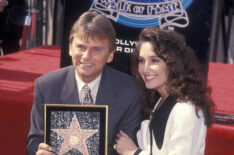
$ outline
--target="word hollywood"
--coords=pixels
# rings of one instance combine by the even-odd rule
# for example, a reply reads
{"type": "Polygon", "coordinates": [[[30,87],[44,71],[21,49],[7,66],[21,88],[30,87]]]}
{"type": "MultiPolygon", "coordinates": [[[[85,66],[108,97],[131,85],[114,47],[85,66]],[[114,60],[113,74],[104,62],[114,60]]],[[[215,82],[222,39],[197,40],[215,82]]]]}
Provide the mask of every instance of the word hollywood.
{"type": "Polygon", "coordinates": [[[135,44],[136,46],[136,41],[127,40],[117,39],[116,40],[116,46],[117,44],[116,50],[117,52],[132,53],[134,50],[135,44]]]}

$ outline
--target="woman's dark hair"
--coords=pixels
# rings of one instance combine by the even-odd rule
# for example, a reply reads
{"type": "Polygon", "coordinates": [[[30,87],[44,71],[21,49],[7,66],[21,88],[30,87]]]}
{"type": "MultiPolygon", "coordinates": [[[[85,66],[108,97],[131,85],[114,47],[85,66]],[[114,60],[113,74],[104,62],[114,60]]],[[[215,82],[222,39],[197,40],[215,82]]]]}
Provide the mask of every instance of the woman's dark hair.
{"type": "Polygon", "coordinates": [[[198,117],[198,110],[200,109],[204,112],[206,127],[211,127],[213,120],[214,104],[210,97],[211,89],[206,86],[206,80],[202,71],[201,70],[200,65],[195,54],[191,48],[186,45],[186,42],[183,36],[173,31],[167,30],[162,30],[158,28],[154,27],[149,27],[142,30],[139,36],[139,39],[136,46],[136,52],[134,52],[131,67],[132,73],[141,84],[143,89],[142,94],[142,102],[144,111],[148,113],[150,112],[156,101],[160,97],[156,90],[150,90],[145,87],[144,83],[139,74],[138,69],[138,61],[139,51],[142,43],[147,42],[151,43],[153,47],[155,54],[164,61],[167,65],[168,71],[169,73],[167,86],[167,90],[169,94],[177,99],[177,101],[192,101],[196,108],[196,113],[198,117]]]}

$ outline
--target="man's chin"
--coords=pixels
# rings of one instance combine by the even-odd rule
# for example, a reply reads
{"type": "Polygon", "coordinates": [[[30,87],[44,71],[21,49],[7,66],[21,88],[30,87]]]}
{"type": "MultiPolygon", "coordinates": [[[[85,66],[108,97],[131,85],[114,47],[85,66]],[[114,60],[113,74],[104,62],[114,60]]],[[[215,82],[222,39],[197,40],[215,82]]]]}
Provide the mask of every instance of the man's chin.
{"type": "Polygon", "coordinates": [[[83,77],[87,78],[91,76],[89,75],[91,74],[87,73],[87,71],[83,70],[85,71],[81,71],[77,73],[82,77],[83,77]]]}
{"type": "Polygon", "coordinates": [[[80,66],[79,65],[78,70],[81,70],[83,72],[91,71],[93,67],[94,66],[82,66],[84,65],[80,66]]]}
{"type": "Polygon", "coordinates": [[[83,74],[84,73],[88,71],[90,72],[92,68],[90,67],[82,66],[80,65],[78,66],[79,65],[75,66],[76,70],[81,73],[83,74]]]}

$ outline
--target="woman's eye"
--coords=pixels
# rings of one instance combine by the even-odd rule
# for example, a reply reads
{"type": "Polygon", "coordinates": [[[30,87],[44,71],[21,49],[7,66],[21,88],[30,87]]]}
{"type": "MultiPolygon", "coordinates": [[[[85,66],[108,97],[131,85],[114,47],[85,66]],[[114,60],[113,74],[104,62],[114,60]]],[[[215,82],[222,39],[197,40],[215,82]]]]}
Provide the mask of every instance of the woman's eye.
{"type": "Polygon", "coordinates": [[[161,61],[158,59],[152,59],[151,61],[155,63],[161,61]]]}
{"type": "Polygon", "coordinates": [[[142,58],[138,58],[138,61],[139,63],[143,63],[144,60],[142,58]]]}

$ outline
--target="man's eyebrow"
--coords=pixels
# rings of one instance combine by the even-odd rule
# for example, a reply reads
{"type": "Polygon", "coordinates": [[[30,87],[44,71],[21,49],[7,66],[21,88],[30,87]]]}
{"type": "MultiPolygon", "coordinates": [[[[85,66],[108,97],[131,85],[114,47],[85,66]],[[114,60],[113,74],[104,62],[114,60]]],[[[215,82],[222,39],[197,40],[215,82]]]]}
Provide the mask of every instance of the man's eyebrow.
{"type": "Polygon", "coordinates": [[[105,47],[101,46],[94,46],[91,48],[98,48],[103,49],[105,47]]]}

